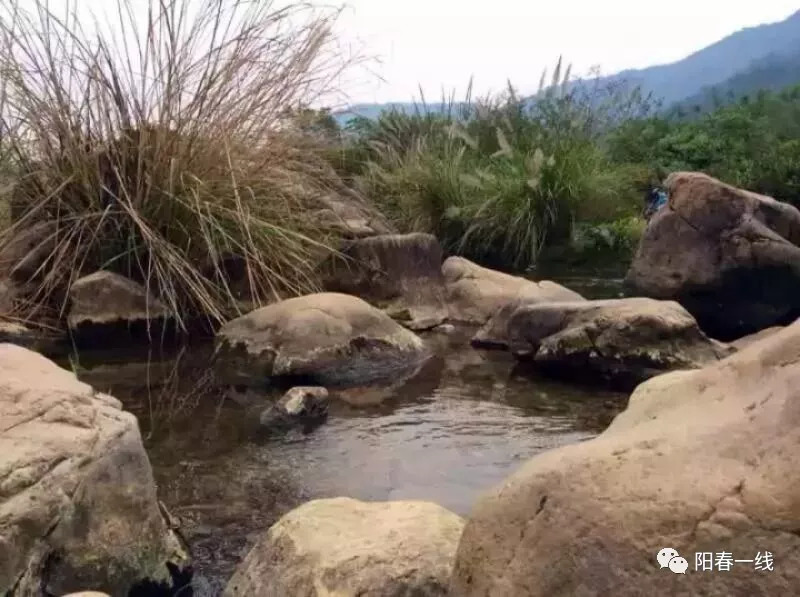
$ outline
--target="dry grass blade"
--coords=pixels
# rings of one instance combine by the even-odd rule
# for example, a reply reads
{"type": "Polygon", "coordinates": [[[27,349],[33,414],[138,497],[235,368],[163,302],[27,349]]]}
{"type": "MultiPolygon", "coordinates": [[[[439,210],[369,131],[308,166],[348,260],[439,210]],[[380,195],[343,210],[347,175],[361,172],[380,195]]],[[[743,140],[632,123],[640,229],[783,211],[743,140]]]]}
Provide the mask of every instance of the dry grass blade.
{"type": "Polygon", "coordinates": [[[302,2],[278,7],[271,1],[215,0],[117,0],[112,13],[89,17],[75,0],[56,15],[46,0],[10,1],[0,7],[0,151],[8,151],[20,181],[13,194],[13,221],[0,238],[0,248],[19,231],[44,220],[56,223],[52,249],[37,273],[30,309],[63,311],[65,290],[77,276],[105,267],[141,282],[166,303],[182,323],[199,314],[218,322],[235,313],[241,297],[259,304],[280,296],[307,292],[315,287],[313,268],[317,253],[328,250],[331,239],[306,214],[320,196],[340,184],[331,168],[305,140],[281,126],[287,106],[304,105],[329,92],[350,62],[333,47],[331,29],[339,11],[320,11],[302,2]],[[231,279],[230,262],[236,262],[240,279],[231,279]]]}

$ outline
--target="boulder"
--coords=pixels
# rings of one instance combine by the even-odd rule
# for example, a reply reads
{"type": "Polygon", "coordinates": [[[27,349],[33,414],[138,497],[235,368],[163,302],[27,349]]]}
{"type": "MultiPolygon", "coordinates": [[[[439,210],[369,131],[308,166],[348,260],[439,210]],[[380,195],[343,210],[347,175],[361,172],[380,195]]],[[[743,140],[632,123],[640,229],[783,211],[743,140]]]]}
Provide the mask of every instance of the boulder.
{"type": "Polygon", "coordinates": [[[576,301],[585,300],[579,294],[551,281],[536,282],[479,266],[461,257],[449,257],[442,266],[450,320],[457,322],[483,325],[504,307],[511,305],[510,310],[519,305],[558,301],[576,301]]]}
{"type": "Polygon", "coordinates": [[[40,353],[52,356],[62,353],[68,346],[66,334],[60,331],[40,329],[35,329],[14,321],[4,321],[0,318],[0,343],[9,343],[24,347],[40,353]]]}
{"type": "Polygon", "coordinates": [[[167,577],[166,563],[181,564],[186,559],[181,547],[161,516],[151,466],[144,450],[135,416],[122,410],[119,401],[96,391],[39,354],[11,344],[0,344],[0,593],[11,595],[61,595],[91,587],[116,595],[125,595],[140,579],[167,577]]]}
{"type": "Polygon", "coordinates": [[[130,329],[141,326],[146,332],[156,324],[160,326],[170,318],[169,310],[141,284],[112,272],[106,271],[99,271],[74,281],[69,290],[70,305],[67,320],[70,330],[75,334],[84,336],[116,329],[130,329]]]}
{"type": "Polygon", "coordinates": [[[308,502],[283,516],[254,547],[231,579],[224,593],[226,597],[261,595],[290,596],[391,597],[410,596],[425,597],[446,595],[454,555],[464,520],[434,503],[411,501],[381,502],[362,502],[347,498],[336,498],[308,502]]]}
{"type": "Polygon", "coordinates": [[[270,381],[288,381],[327,386],[355,385],[392,377],[400,371],[416,368],[431,355],[420,338],[398,324],[387,315],[359,298],[339,293],[318,293],[282,301],[256,310],[224,325],[217,333],[216,365],[218,374],[226,384],[261,385],[270,381]]]}
{"type": "Polygon", "coordinates": [[[363,238],[381,234],[391,234],[394,230],[383,215],[356,193],[343,185],[334,192],[316,197],[317,207],[309,212],[309,217],[316,221],[318,225],[345,238],[363,238]]]}
{"type": "Polygon", "coordinates": [[[732,340],[770,326],[789,324],[800,314],[800,210],[768,197],[732,187],[701,173],[678,172],[670,175],[665,184],[669,192],[669,203],[652,218],[641,240],[626,278],[626,284],[633,292],[654,298],[677,300],[692,313],[706,333],[721,340],[732,340]]]}
{"type": "Polygon", "coordinates": [[[598,438],[539,454],[479,502],[466,526],[459,547],[450,592],[461,597],[542,597],[612,595],[619,597],[699,595],[714,597],[796,594],[800,583],[800,470],[795,463],[800,444],[800,404],[796,390],[800,385],[800,324],[796,324],[701,370],[672,372],[652,379],[637,387],[627,407],[598,438]],[[689,562],[687,574],[675,574],[656,560],[663,549],[674,550],[689,562]],[[704,558],[724,553],[736,561],[729,570],[703,571],[704,558]],[[756,569],[765,563],[765,551],[774,555],[774,572],[756,569]]]}
{"type": "Polygon", "coordinates": [[[323,264],[324,288],[330,291],[356,295],[380,308],[412,330],[428,330],[442,323],[447,318],[447,308],[444,296],[444,287],[441,269],[443,258],[441,246],[436,238],[429,234],[414,233],[402,235],[396,234],[374,236],[349,242],[341,250],[339,255],[333,255],[323,264]]]}
{"type": "Polygon", "coordinates": [[[774,326],[769,328],[768,328],[741,338],[730,343],[731,346],[737,350],[741,350],[752,344],[770,336],[771,335],[785,328],[782,326],[774,326]]]}
{"type": "Polygon", "coordinates": [[[531,362],[542,372],[569,379],[600,380],[621,388],[632,388],[645,379],[671,370],[698,368],[731,354],[732,348],[710,339],[701,331],[693,317],[676,302],[641,298],[628,298],[566,303],[527,304],[517,308],[509,319],[505,334],[512,353],[520,360],[531,362]]]}
{"type": "Polygon", "coordinates": [[[17,283],[25,285],[41,274],[40,270],[53,252],[56,246],[58,230],[58,222],[50,221],[43,221],[7,234],[0,240],[0,280],[11,280],[17,283]]]}
{"type": "Polygon", "coordinates": [[[299,386],[290,389],[280,400],[263,411],[260,416],[260,424],[272,430],[282,430],[297,426],[309,427],[314,426],[327,419],[329,396],[327,389],[323,387],[307,387],[299,386]]]}

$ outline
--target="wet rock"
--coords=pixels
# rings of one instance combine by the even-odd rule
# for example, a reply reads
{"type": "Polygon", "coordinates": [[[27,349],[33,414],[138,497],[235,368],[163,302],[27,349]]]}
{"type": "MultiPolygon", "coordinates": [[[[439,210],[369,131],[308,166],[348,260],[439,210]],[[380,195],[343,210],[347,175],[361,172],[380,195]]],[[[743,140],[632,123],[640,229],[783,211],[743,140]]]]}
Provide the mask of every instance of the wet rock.
{"type": "Polygon", "coordinates": [[[436,238],[430,234],[414,233],[382,235],[351,241],[341,249],[340,254],[332,256],[322,265],[325,290],[356,295],[366,300],[375,306],[386,310],[388,314],[412,330],[426,330],[442,323],[448,317],[441,268],[443,258],[441,246],[436,238]]]}
{"type": "Polygon", "coordinates": [[[372,597],[411,595],[422,597],[446,595],[454,554],[463,525],[462,518],[433,503],[408,501],[363,503],[346,497],[308,502],[281,518],[254,547],[232,578],[224,593],[226,597],[258,595],[330,595],[372,597]]]}
{"type": "Polygon", "coordinates": [[[550,281],[537,282],[485,268],[460,257],[449,257],[442,266],[450,319],[456,322],[478,324],[483,325],[504,307],[511,305],[533,304],[543,302],[585,300],[579,294],[550,281]]]}
{"type": "Polygon", "coordinates": [[[319,293],[282,301],[256,310],[224,325],[217,334],[216,369],[224,384],[262,385],[270,381],[289,381],[322,386],[353,385],[389,378],[404,370],[414,368],[429,357],[429,352],[420,338],[394,321],[389,316],[357,297],[336,293],[319,293]]]}
{"type": "Polygon", "coordinates": [[[551,303],[519,306],[508,320],[506,335],[511,350],[518,359],[532,362],[543,372],[573,380],[601,380],[615,387],[630,388],[650,377],[672,370],[698,368],[731,354],[732,349],[705,336],[692,316],[676,302],[638,298],[566,303],[551,303]]]}
{"type": "Polygon", "coordinates": [[[166,525],[159,510],[152,471],[142,444],[136,417],[122,410],[119,401],[78,381],[75,376],[40,355],[11,344],[0,344],[0,541],[0,593],[14,595],[62,594],[91,587],[122,596],[141,578],[159,578],[167,575],[166,562],[182,563],[186,559],[178,541],[166,525]]]}
{"type": "Polygon", "coordinates": [[[666,184],[670,194],[669,204],[654,216],[643,236],[626,278],[626,284],[634,292],[655,298],[677,300],[693,315],[707,334],[722,340],[732,340],[770,326],[789,324],[800,314],[800,210],[771,198],[732,187],[701,173],[677,172],[668,177],[666,184]]]}
{"type": "Polygon", "coordinates": [[[151,335],[156,337],[171,316],[165,305],[149,293],[145,287],[134,281],[109,271],[99,271],[74,281],[69,291],[70,305],[67,321],[72,334],[80,339],[92,339],[112,337],[118,334],[151,335]]]}
{"type": "Polygon", "coordinates": [[[299,386],[290,389],[280,400],[263,411],[260,416],[260,424],[271,430],[282,430],[298,426],[306,428],[315,426],[327,419],[329,397],[327,389],[323,387],[307,387],[299,386]]]}
{"type": "Polygon", "coordinates": [[[800,387],[800,324],[796,324],[702,370],[673,372],[652,379],[636,388],[628,406],[598,438],[537,455],[477,504],[467,524],[459,547],[450,592],[461,597],[553,597],[579,595],[613,595],[621,597],[692,595],[793,595],[800,584],[800,470],[795,463],[800,440],[800,414],[796,388],[800,387]],[[734,563],[729,571],[695,572],[695,554],[728,552],[732,559],[754,560],[768,551],[774,555],[774,572],[755,570],[756,563],[734,563]],[[686,576],[660,568],[655,556],[665,547],[675,549],[690,565],[686,576]]]}

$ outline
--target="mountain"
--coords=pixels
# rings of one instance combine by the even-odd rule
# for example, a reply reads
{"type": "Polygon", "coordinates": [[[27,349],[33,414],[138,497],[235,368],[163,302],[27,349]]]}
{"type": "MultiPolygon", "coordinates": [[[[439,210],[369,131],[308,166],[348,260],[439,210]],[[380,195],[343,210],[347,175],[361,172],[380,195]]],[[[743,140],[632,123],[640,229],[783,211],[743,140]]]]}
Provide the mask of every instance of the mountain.
{"type": "MultiPolygon", "coordinates": [[[[727,94],[730,89],[736,94],[748,93],[761,87],[774,88],[800,82],[800,10],[783,21],[743,29],[677,62],[640,69],[623,71],[600,79],[600,82],[623,84],[631,88],[640,86],[645,93],[651,93],[667,107],[694,101],[693,105],[704,104],[711,93],[727,94]]],[[[395,103],[391,104],[359,104],[335,115],[340,122],[346,121],[356,115],[374,119],[382,111],[393,107],[405,111],[413,111],[414,104],[395,103]]],[[[442,105],[432,105],[428,108],[439,112],[442,105]]]]}
{"type": "Polygon", "coordinates": [[[776,91],[800,83],[800,50],[790,54],[771,54],[766,57],[754,62],[745,69],[719,84],[705,87],[699,92],[673,105],[672,109],[681,112],[702,112],[712,108],[719,104],[750,95],[760,90],[776,91]]]}

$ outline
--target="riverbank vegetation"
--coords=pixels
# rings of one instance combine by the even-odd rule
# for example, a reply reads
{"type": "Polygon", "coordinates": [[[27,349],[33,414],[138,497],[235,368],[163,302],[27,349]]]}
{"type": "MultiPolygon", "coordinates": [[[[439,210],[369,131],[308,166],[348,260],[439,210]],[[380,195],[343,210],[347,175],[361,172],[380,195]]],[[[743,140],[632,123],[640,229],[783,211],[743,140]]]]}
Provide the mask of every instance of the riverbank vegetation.
{"type": "Polygon", "coordinates": [[[646,189],[661,182],[668,172],[678,170],[704,171],[729,183],[800,205],[800,86],[777,92],[763,91],[719,104],[709,111],[667,110],[636,90],[590,82],[574,86],[558,64],[548,86],[542,85],[535,100],[519,97],[512,89],[497,98],[449,104],[450,110],[430,112],[423,103],[413,113],[387,112],[376,120],[354,119],[342,133],[343,147],[335,159],[339,168],[367,195],[373,198],[401,229],[436,233],[448,250],[504,268],[517,270],[550,264],[598,267],[611,266],[624,271],[646,225],[641,217],[646,189]]]}
{"type": "Polygon", "coordinates": [[[319,255],[337,250],[341,232],[313,214],[332,211],[324,197],[344,193],[383,213],[398,232],[425,231],[437,236],[446,250],[504,270],[520,271],[558,267],[605,267],[624,271],[646,225],[641,216],[645,192],[678,169],[704,171],[727,182],[800,205],[800,87],[747,95],[704,108],[671,110],[623,83],[608,84],[598,77],[577,84],[564,63],[544,74],[535,97],[521,97],[512,86],[499,95],[446,102],[430,111],[422,101],[415,112],[387,111],[376,120],[354,119],[342,128],[329,111],[309,109],[334,89],[351,60],[337,52],[331,28],[338,14],[299,3],[277,8],[269,2],[172,0],[148,2],[149,11],[131,0],[118,0],[108,26],[82,17],[75,2],[62,14],[53,14],[44,0],[5,3],[0,13],[0,187],[11,199],[0,204],[0,250],[35,223],[53,224],[36,248],[45,254],[22,301],[22,319],[63,318],[68,288],[76,277],[104,268],[143,283],[182,321],[199,314],[217,323],[238,312],[244,298],[248,305],[316,289],[319,255]]]}
{"type": "Polygon", "coordinates": [[[247,298],[260,303],[282,293],[295,294],[314,288],[315,253],[333,242],[308,213],[339,178],[306,138],[279,125],[286,106],[314,100],[329,90],[348,61],[333,47],[331,29],[338,12],[317,10],[302,2],[276,7],[270,2],[170,0],[166,2],[119,0],[109,13],[94,21],[73,1],[60,13],[46,0],[5,3],[0,10],[0,143],[17,182],[10,200],[10,223],[0,237],[0,248],[37,222],[53,224],[37,245],[45,254],[24,317],[37,316],[37,309],[63,312],[66,289],[76,277],[106,268],[145,284],[182,320],[198,313],[220,322],[231,315],[241,294],[232,285],[227,265],[236,262],[247,298]]]}

